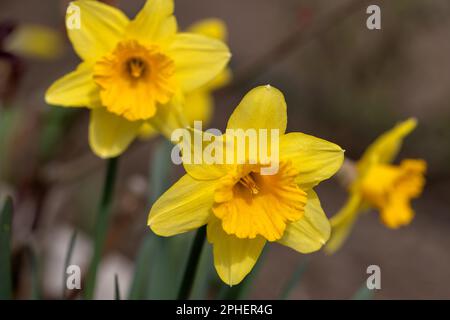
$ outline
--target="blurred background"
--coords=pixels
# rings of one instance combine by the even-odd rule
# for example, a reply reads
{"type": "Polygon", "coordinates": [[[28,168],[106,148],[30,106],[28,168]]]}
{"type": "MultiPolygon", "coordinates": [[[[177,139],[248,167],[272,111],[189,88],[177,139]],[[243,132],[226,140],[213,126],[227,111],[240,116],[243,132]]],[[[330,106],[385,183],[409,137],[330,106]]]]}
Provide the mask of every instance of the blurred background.
{"type": "MultiPolygon", "coordinates": [[[[289,299],[350,299],[367,279],[366,268],[373,264],[381,266],[381,290],[376,291],[374,299],[415,299],[450,298],[450,60],[450,3],[446,0],[423,1],[417,0],[378,1],[284,0],[176,0],[175,11],[181,30],[201,19],[212,17],[223,19],[228,27],[228,42],[233,55],[230,65],[234,75],[232,84],[216,92],[216,106],[210,127],[224,129],[229,116],[245,93],[257,85],[269,83],[284,92],[288,105],[288,131],[302,131],[337,143],[346,150],[346,156],[356,160],[375,138],[398,122],[411,116],[418,117],[419,127],[406,139],[400,157],[423,158],[428,162],[427,184],[422,197],[414,201],[416,216],[411,225],[398,230],[389,230],[381,224],[375,211],[363,215],[343,248],[331,257],[321,252],[306,256],[276,244],[272,244],[253,273],[254,283],[248,290],[250,299],[275,299],[292,280],[291,276],[300,265],[306,267],[299,281],[294,283],[289,299]],[[370,3],[381,6],[382,30],[366,29],[366,8],[370,3]]],[[[74,69],[79,61],[65,35],[64,16],[68,1],[45,0],[14,1],[1,0],[0,8],[0,195],[13,194],[15,209],[12,228],[13,240],[13,266],[15,298],[24,299],[38,296],[53,299],[62,298],[66,253],[75,230],[76,239],[70,263],[80,265],[83,273],[87,267],[92,251],[92,232],[105,172],[105,162],[92,154],[87,143],[88,110],[52,108],[44,103],[44,92],[54,80],[74,69]],[[54,29],[60,35],[61,49],[43,60],[16,52],[5,45],[7,26],[40,25],[54,29]]],[[[181,277],[192,234],[188,234],[161,241],[146,226],[147,214],[155,198],[183,174],[182,168],[169,164],[170,146],[159,137],[150,141],[136,141],[121,158],[111,224],[98,278],[96,298],[114,298],[114,274],[118,275],[122,296],[138,298],[172,298],[181,277]],[[169,269],[161,267],[161,261],[171,261],[169,269]]],[[[212,266],[210,248],[207,244],[199,274],[205,281],[198,281],[193,297],[213,297],[222,289],[212,266]]],[[[346,193],[334,179],[319,185],[318,192],[327,215],[331,218],[345,201],[346,193]]],[[[143,0],[113,1],[131,17],[141,8],[143,0]]],[[[64,293],[67,298],[77,298],[76,291],[64,293]]]]}

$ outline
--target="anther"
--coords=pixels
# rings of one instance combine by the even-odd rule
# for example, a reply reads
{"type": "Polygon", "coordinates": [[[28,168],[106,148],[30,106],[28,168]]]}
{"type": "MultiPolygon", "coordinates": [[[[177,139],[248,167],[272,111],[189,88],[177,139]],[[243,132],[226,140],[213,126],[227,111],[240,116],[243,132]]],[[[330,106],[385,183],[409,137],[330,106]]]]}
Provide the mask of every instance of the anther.
{"type": "Polygon", "coordinates": [[[252,175],[248,174],[240,179],[239,181],[242,185],[248,189],[249,189],[253,196],[259,193],[260,189],[259,187],[251,176],[252,175]]]}
{"type": "Polygon", "coordinates": [[[140,78],[145,71],[145,63],[139,58],[131,58],[131,59],[127,61],[127,68],[130,75],[134,78],[140,78]]]}

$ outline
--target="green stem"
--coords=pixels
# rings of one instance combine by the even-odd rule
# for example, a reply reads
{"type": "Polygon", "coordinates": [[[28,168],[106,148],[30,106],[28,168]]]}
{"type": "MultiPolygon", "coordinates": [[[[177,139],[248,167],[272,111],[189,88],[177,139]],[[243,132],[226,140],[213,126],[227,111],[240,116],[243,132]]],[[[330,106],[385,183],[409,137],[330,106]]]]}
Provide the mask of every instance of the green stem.
{"type": "Polygon", "coordinates": [[[300,262],[292,274],[291,277],[286,283],[280,294],[279,300],[287,300],[294,289],[300,281],[309,264],[309,259],[305,259],[305,260],[300,262]]]}
{"type": "Polygon", "coordinates": [[[2,209],[0,213],[0,300],[12,299],[12,283],[11,260],[11,230],[13,210],[13,203],[12,198],[8,196],[5,201],[2,209]]]}
{"type": "Polygon", "coordinates": [[[351,299],[354,300],[372,300],[374,296],[374,290],[371,290],[367,288],[367,285],[365,281],[363,284],[353,296],[351,299]]]}
{"type": "Polygon", "coordinates": [[[39,262],[35,250],[31,247],[28,248],[28,253],[30,261],[31,275],[31,299],[34,300],[41,300],[40,275],[39,262]]]}
{"type": "Polygon", "coordinates": [[[87,277],[84,297],[89,300],[93,298],[95,286],[97,271],[105,242],[111,214],[111,209],[118,161],[118,157],[108,159],[107,170],[101,202],[98,210],[95,228],[95,236],[94,251],[87,277]]]}
{"type": "Polygon", "coordinates": [[[188,299],[193,286],[193,284],[203,246],[206,236],[206,227],[202,227],[198,229],[192,246],[182,282],[178,295],[178,300],[184,300],[188,299]]]}

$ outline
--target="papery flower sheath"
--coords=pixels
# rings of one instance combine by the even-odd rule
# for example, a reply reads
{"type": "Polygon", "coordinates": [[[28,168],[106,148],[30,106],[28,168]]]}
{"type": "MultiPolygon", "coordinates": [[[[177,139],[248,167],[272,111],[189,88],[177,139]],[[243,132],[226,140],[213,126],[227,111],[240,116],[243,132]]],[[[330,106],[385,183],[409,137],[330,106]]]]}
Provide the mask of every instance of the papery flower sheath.
{"type": "Polygon", "coordinates": [[[334,252],[340,248],[349,234],[357,218],[361,212],[374,208],[379,211],[381,222],[389,228],[395,229],[410,223],[415,215],[410,203],[411,199],[416,198],[421,194],[425,181],[426,161],[419,159],[404,159],[397,165],[392,164],[401,147],[404,138],[416,127],[417,123],[416,119],[408,119],[382,135],[368,148],[356,166],[356,177],[350,185],[349,191],[350,195],[348,201],[339,212],[331,218],[332,230],[332,236],[326,247],[328,252],[334,252]]]}
{"type": "MultiPolygon", "coordinates": [[[[210,81],[206,83],[202,86],[186,94],[184,101],[181,107],[181,113],[188,124],[192,126],[194,121],[202,121],[204,125],[208,125],[214,110],[214,99],[212,93],[216,90],[226,85],[230,82],[232,76],[230,68],[226,68],[210,81]]],[[[188,32],[209,37],[226,42],[227,38],[227,29],[224,22],[215,18],[208,18],[200,21],[194,24],[187,29],[188,32]]],[[[145,139],[149,139],[153,137],[158,133],[157,129],[152,126],[150,122],[146,121],[140,129],[140,136],[145,139]]]]}
{"type": "MultiPolygon", "coordinates": [[[[97,1],[73,1],[70,8],[78,8],[80,23],[69,27],[67,31],[75,51],[83,61],[75,70],[55,82],[46,92],[46,100],[49,104],[68,107],[87,107],[91,110],[89,136],[89,141],[92,149],[98,156],[106,158],[120,155],[138,134],[143,122],[149,121],[167,136],[174,128],[185,125],[182,117],[178,114],[185,94],[200,87],[218,75],[225,67],[230,57],[229,50],[223,42],[209,37],[191,33],[181,33],[177,31],[173,0],[148,0],[134,19],[130,21],[120,10],[97,1]]],[[[68,19],[74,19],[68,12],[68,19]]]]}
{"type": "MultiPolygon", "coordinates": [[[[299,132],[285,133],[287,124],[287,108],[283,93],[269,85],[252,89],[243,99],[229,119],[227,129],[242,130],[277,130],[279,134],[279,167],[275,174],[267,175],[261,174],[261,169],[268,163],[244,161],[228,164],[183,163],[187,173],[156,201],[149,214],[148,224],[155,233],[162,236],[170,236],[182,233],[207,225],[207,239],[213,245],[214,263],[218,274],[223,281],[230,285],[238,284],[250,272],[267,242],[277,242],[303,253],[309,253],[320,249],[328,240],[330,233],[330,224],[321,207],[319,199],[313,188],[322,181],[331,177],[341,166],[343,159],[343,150],[336,144],[299,132]]],[[[226,132],[221,138],[228,139],[226,132]]]]}

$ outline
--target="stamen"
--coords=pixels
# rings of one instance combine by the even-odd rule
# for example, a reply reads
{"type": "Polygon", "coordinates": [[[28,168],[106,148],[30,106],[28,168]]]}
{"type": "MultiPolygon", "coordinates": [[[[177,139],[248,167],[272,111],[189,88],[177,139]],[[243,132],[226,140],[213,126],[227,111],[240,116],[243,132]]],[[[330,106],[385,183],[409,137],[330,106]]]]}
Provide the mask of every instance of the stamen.
{"type": "Polygon", "coordinates": [[[139,58],[132,58],[127,61],[127,70],[130,75],[134,78],[140,78],[143,74],[145,72],[146,66],[143,60],[139,58]]]}
{"type": "Polygon", "coordinates": [[[239,182],[240,183],[245,187],[250,190],[250,192],[254,195],[258,194],[260,190],[260,188],[256,183],[250,173],[240,179],[239,182]]]}

